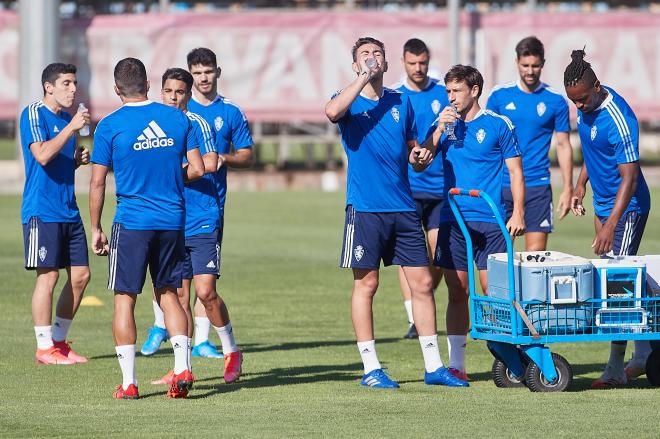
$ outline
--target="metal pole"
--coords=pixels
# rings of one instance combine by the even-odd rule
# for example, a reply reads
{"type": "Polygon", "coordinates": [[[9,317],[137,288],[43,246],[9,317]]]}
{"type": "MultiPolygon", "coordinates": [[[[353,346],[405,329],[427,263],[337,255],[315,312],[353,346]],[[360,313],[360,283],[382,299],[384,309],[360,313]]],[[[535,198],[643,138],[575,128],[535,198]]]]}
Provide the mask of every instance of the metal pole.
{"type": "MultiPolygon", "coordinates": [[[[41,74],[46,65],[58,61],[59,53],[59,29],[60,25],[59,10],[60,0],[19,0],[19,88],[17,100],[18,109],[18,117],[26,105],[43,97],[43,92],[41,84],[41,74]]],[[[22,152],[18,140],[18,158],[22,152]]],[[[16,127],[16,133],[19,133],[18,121],[16,127]]]]}
{"type": "Polygon", "coordinates": [[[460,29],[459,25],[460,19],[460,0],[448,0],[447,4],[448,8],[448,33],[450,41],[450,65],[457,65],[460,61],[460,29]]]}

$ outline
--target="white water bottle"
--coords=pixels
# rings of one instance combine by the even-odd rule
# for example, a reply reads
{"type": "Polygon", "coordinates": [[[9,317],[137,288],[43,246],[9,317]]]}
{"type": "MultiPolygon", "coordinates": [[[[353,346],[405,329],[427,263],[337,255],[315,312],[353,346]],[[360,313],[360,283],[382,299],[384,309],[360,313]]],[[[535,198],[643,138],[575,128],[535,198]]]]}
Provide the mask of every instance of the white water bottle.
{"type": "MultiPolygon", "coordinates": [[[[85,137],[90,135],[90,128],[89,124],[85,124],[79,131],[80,136],[85,137]]],[[[78,112],[84,111],[88,109],[84,106],[84,103],[80,102],[78,109],[78,112]]]]}
{"type": "MultiPolygon", "coordinates": [[[[449,123],[449,122],[445,123],[445,132],[449,140],[457,140],[457,138],[455,134],[456,122],[455,120],[454,122],[449,123]]],[[[458,112],[454,106],[450,106],[456,116],[458,116],[458,112]]]]}

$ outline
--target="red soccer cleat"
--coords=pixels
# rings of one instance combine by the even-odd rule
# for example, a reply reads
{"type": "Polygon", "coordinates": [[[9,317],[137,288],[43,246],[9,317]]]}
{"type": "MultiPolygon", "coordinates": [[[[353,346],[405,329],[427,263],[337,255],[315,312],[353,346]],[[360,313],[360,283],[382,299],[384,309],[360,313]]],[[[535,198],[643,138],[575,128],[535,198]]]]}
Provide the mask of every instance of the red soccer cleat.
{"type": "Polygon", "coordinates": [[[174,374],[173,370],[168,371],[164,376],[159,379],[151,381],[152,386],[153,385],[163,385],[161,384],[171,385],[173,382],[174,374]]]}
{"type": "Polygon", "coordinates": [[[47,349],[37,349],[35,357],[37,364],[58,365],[71,365],[77,363],[72,359],[64,355],[57,347],[53,346],[47,349]]]}
{"type": "Polygon", "coordinates": [[[76,353],[77,352],[73,351],[70,345],[67,341],[54,341],[53,339],[54,346],[59,349],[62,354],[76,363],[87,363],[88,359],[85,357],[76,353]]]}
{"type": "Polygon", "coordinates": [[[186,398],[190,389],[192,388],[194,380],[192,373],[188,370],[185,370],[179,374],[174,374],[172,378],[172,382],[169,389],[167,393],[167,398],[186,398]]]}
{"type": "Polygon", "coordinates": [[[139,399],[138,387],[133,384],[130,384],[127,389],[123,389],[123,387],[121,384],[116,387],[116,389],[111,396],[115,399],[123,399],[130,400],[139,399]]]}
{"type": "Polygon", "coordinates": [[[465,371],[462,371],[455,368],[448,368],[449,371],[454,377],[467,382],[469,381],[469,377],[465,371]]]}
{"type": "Polygon", "coordinates": [[[227,384],[232,383],[239,380],[242,371],[242,367],[243,357],[241,351],[237,351],[225,355],[224,358],[225,363],[224,368],[224,379],[227,384]]]}

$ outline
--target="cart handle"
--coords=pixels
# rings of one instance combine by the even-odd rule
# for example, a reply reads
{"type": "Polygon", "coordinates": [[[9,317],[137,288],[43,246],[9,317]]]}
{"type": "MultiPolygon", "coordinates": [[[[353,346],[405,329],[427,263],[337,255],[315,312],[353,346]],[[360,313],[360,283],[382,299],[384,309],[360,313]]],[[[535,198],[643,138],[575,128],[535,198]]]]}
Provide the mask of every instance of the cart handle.
{"type": "MultiPolygon", "coordinates": [[[[448,201],[453,214],[466,241],[468,266],[468,278],[469,294],[472,299],[476,299],[474,265],[473,260],[472,240],[462,214],[454,197],[459,196],[467,196],[483,199],[489,206],[505,239],[507,250],[509,295],[511,307],[511,316],[515,315],[514,307],[515,299],[515,279],[513,249],[513,243],[498,208],[495,204],[490,196],[485,192],[477,189],[468,190],[459,188],[451,188],[448,192],[448,201]]],[[[512,334],[517,334],[517,319],[511,318],[512,334]]],[[[471,314],[472,322],[476,321],[476,311],[472,305],[471,314]]]]}

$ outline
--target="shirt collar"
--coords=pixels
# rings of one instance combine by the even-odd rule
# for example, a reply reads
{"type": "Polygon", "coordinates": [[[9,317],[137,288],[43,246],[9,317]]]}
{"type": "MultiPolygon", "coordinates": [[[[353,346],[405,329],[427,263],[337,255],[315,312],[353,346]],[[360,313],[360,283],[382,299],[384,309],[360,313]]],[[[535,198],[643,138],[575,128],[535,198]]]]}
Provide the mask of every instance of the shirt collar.
{"type": "Polygon", "coordinates": [[[613,100],[613,96],[611,92],[608,91],[608,95],[601,104],[595,111],[601,110],[613,100]]]}
{"type": "MultiPolygon", "coordinates": [[[[545,87],[545,83],[541,82],[539,84],[531,93],[534,93],[540,90],[545,87]]],[[[526,93],[530,93],[531,92],[527,92],[523,87],[521,83],[520,78],[516,83],[517,87],[522,91],[526,93]]]]}
{"type": "Polygon", "coordinates": [[[146,100],[137,102],[129,102],[122,104],[125,106],[136,107],[149,105],[149,104],[153,103],[151,100],[147,99],[146,100]]]}
{"type": "MultiPolygon", "coordinates": [[[[218,94],[217,94],[215,98],[207,105],[209,105],[213,104],[221,100],[222,100],[222,96],[218,94]]],[[[197,103],[203,106],[207,106],[206,105],[201,103],[198,99],[197,100],[194,94],[193,94],[191,99],[197,103]]]]}

